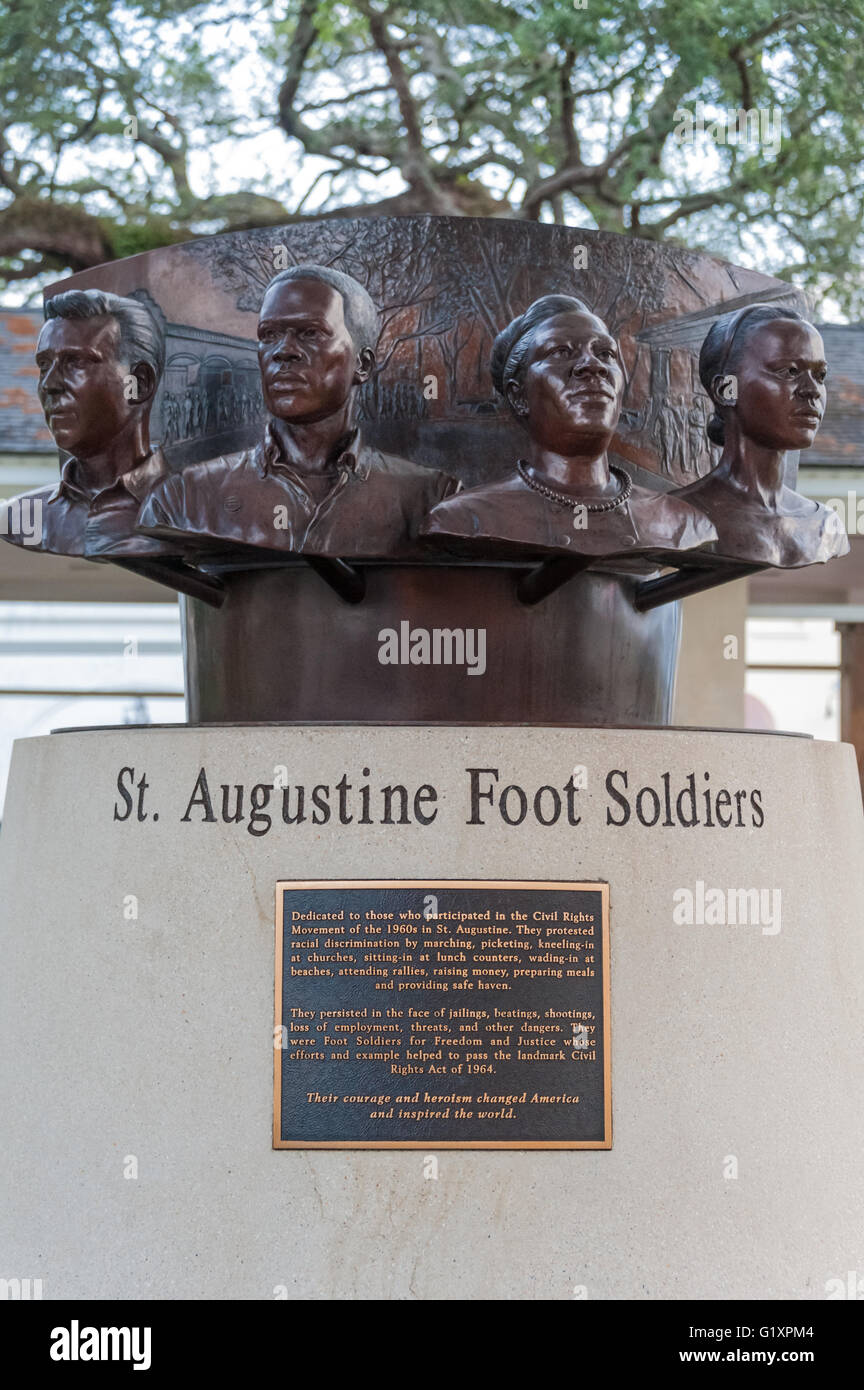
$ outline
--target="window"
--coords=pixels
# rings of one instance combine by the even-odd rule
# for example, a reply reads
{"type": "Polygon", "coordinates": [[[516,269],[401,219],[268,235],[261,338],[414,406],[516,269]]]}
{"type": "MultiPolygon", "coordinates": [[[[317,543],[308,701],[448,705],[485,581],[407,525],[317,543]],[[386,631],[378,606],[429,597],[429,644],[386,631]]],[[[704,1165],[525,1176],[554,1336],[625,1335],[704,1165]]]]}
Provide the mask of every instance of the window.
{"type": "Polygon", "coordinates": [[[3,804],[14,739],[47,734],[58,728],[87,726],[184,722],[185,710],[179,609],[176,603],[133,604],[0,602],[0,808],[3,804]]]}
{"type": "Polygon", "coordinates": [[[748,618],[746,648],[746,707],[748,728],[770,728],[810,734],[819,739],[840,740],[840,636],[832,619],[797,617],[748,618]]]}

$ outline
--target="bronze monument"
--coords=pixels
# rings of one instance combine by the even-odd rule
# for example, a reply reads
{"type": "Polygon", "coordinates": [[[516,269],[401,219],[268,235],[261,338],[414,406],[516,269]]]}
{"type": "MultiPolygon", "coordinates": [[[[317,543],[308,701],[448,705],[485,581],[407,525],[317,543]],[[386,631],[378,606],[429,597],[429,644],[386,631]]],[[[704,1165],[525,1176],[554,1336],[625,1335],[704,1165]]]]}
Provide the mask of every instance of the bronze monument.
{"type": "Polygon", "coordinates": [[[561,294],[541,297],[497,336],[492,350],[492,381],[528,434],[526,453],[500,481],[468,490],[436,506],[422,529],[425,536],[455,553],[505,554],[522,551],[565,551],[571,555],[599,558],[646,553],[654,557],[704,546],[715,539],[714,527],[695,509],[674,495],[635,484],[626,469],[609,461],[609,448],[620,417],[626,377],[618,345],[603,322],[580,300],[561,294]]]}
{"type": "Polygon", "coordinates": [[[75,290],[48,299],[35,354],[39,372],[38,393],[47,424],[59,448],[68,454],[59,483],[23,494],[15,501],[29,503],[41,517],[41,536],[36,543],[14,528],[3,534],[8,542],[44,551],[96,559],[176,556],[174,547],[133,533],[138,511],[149,490],[167,474],[167,465],[160,449],[150,448],[149,417],[165,361],[163,335],[153,315],[138,301],[98,290],[75,290]]]}
{"type": "Polygon", "coordinates": [[[677,247],[580,229],[471,218],[322,219],[214,237],[149,252],[50,287],[39,345],[40,398],[65,462],[60,486],[24,496],[40,503],[42,523],[7,539],[127,566],[182,593],[188,715],[193,722],[371,719],[663,725],[671,719],[681,597],[771,565],[801,565],[842,553],[847,545],[833,513],[794,492],[794,453],[812,442],[825,404],[825,354],[794,287],[677,247]],[[466,632],[484,636],[483,680],[471,680],[457,652],[466,632]],[[381,660],[382,636],[398,643],[398,660],[381,660]],[[427,642],[450,654],[425,663],[427,642]],[[149,446],[150,415],[165,454],[149,446]]]}
{"type": "Polygon", "coordinates": [[[146,535],[168,538],[185,546],[205,545],[222,551],[238,546],[331,557],[402,557],[416,553],[415,538],[421,521],[432,505],[459,489],[456,479],[365,444],[356,422],[358,391],[372,373],[379,330],[377,310],[364,288],[351,277],[328,267],[305,265],[284,270],[268,284],[258,321],[258,353],[264,399],[270,418],[262,441],[249,451],[193,466],[163,482],[145,502],[138,523],[146,535]]]}
{"type": "Polygon", "coordinates": [[[755,565],[791,568],[824,561],[848,553],[849,542],[837,513],[784,485],[786,452],[811,447],[825,411],[827,367],[822,340],[816,329],[794,310],[760,303],[718,317],[704,340],[699,359],[700,378],[715,407],[707,426],[708,438],[724,450],[713,472],[675,493],[706,513],[718,531],[715,554],[755,565]]]}

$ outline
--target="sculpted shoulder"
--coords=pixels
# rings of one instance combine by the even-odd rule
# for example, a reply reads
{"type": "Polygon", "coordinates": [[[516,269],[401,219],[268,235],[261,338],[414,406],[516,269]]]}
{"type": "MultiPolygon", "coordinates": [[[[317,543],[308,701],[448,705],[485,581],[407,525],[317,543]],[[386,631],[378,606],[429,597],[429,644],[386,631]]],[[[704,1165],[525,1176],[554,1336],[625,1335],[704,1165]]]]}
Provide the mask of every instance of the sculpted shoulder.
{"type": "Polygon", "coordinates": [[[38,488],[32,489],[8,499],[2,499],[2,504],[5,508],[16,509],[22,504],[31,505],[38,502],[41,506],[48,502],[56,493],[56,485],[48,484],[38,488]]]}
{"type": "Polygon", "coordinates": [[[633,552],[634,547],[655,550],[693,549],[717,540],[713,523],[696,509],[668,494],[634,484],[627,506],[590,517],[586,526],[577,528],[572,524],[572,513],[554,505],[526,486],[518,474],[513,474],[503,480],[466,491],[439,504],[429,515],[421,533],[432,541],[452,537],[468,540],[481,539],[526,547],[608,555],[633,552]]]}
{"type": "Polygon", "coordinates": [[[506,528],[503,538],[509,538],[512,524],[518,529],[520,518],[524,526],[525,511],[531,507],[532,494],[528,493],[518,476],[515,474],[500,481],[460,491],[448,496],[430,511],[421,528],[421,536],[450,535],[465,536],[492,535],[496,526],[506,528]]]}
{"type": "Polygon", "coordinates": [[[396,481],[400,480],[410,488],[415,486],[428,493],[433,500],[447,498],[461,491],[462,485],[458,479],[439,470],[423,466],[398,455],[390,454],[376,449],[371,451],[372,465],[374,471],[396,481]]]}
{"type": "Polygon", "coordinates": [[[138,517],[138,529],[148,534],[161,534],[166,530],[189,532],[207,531],[220,515],[225,494],[236,488],[238,476],[246,467],[248,454],[240,453],[196,464],[166,478],[153,489],[144,502],[138,517]]]}
{"type": "Polygon", "coordinates": [[[9,499],[0,499],[0,537],[10,543],[36,550],[49,549],[49,512],[47,505],[56,494],[56,485],[47,485],[26,492],[9,499]]]}
{"type": "Polygon", "coordinates": [[[671,550],[696,548],[717,541],[717,532],[709,516],[683,498],[680,493],[661,492],[634,484],[630,504],[634,520],[645,544],[654,544],[671,550]]]}
{"type": "Polygon", "coordinates": [[[710,518],[717,530],[716,554],[748,562],[782,568],[798,568],[848,554],[850,547],[845,528],[835,511],[787,487],[782,488],[776,509],[743,498],[723,479],[710,474],[675,494],[676,498],[691,502],[710,518]]]}
{"type": "Polygon", "coordinates": [[[821,539],[820,558],[828,559],[843,556],[849,553],[851,548],[848,535],[840,517],[834,509],[821,504],[817,504],[818,508],[817,522],[821,539]]]}

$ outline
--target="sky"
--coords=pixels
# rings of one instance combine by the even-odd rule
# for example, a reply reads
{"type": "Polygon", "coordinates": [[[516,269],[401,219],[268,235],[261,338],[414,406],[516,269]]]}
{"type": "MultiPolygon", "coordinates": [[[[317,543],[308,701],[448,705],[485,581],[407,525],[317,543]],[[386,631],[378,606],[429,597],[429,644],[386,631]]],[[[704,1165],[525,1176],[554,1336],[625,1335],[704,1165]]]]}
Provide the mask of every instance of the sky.
{"type": "MultiPolygon", "coordinates": [[[[191,183],[196,194],[231,193],[250,189],[277,199],[293,210],[307,194],[302,211],[312,213],[326,198],[331,184],[320,176],[329,166],[328,161],[303,154],[300,145],[275,127],[273,111],[279,80],[279,68],[262,53],[270,36],[269,19],[254,10],[244,12],[242,20],[231,20],[222,8],[213,10],[224,22],[198,29],[203,46],[249,133],[241,140],[200,138],[190,157],[191,183]]],[[[742,233],[740,247],[734,247],[730,228],[725,231],[707,216],[681,227],[682,239],[701,244],[740,265],[770,273],[787,261],[779,229],[759,221],[742,233]]],[[[719,166],[718,150],[704,134],[693,146],[666,147],[668,167],[691,186],[702,187],[719,166]]],[[[347,202],[379,199],[399,192],[404,185],[399,175],[391,170],[380,176],[359,174],[353,186],[344,181],[336,190],[347,202]]],[[[51,274],[39,282],[18,282],[0,293],[0,301],[6,308],[40,304],[42,284],[57,277],[51,274]]],[[[579,128],[589,160],[601,155],[605,132],[601,122],[579,128]]],[[[165,56],[182,55],[184,36],[193,30],[189,20],[172,20],[165,56]]],[[[64,178],[79,176],[93,166],[72,149],[64,157],[59,170],[64,178]]],[[[827,284],[816,315],[821,320],[846,322],[827,284]]],[[[344,91],[335,77],[324,74],[308,99],[319,101],[344,91]]],[[[114,143],[105,150],[105,179],[125,153],[114,143]]],[[[590,227],[595,224],[571,202],[575,214],[567,220],[590,227]]],[[[128,161],[155,159],[150,152],[130,147],[128,161]]],[[[501,169],[498,192],[510,177],[501,169]]],[[[330,108],[318,118],[323,122],[335,108],[330,108]]],[[[14,145],[16,136],[14,129],[6,135],[14,145]]],[[[374,71],[365,80],[375,81],[374,71]]]]}

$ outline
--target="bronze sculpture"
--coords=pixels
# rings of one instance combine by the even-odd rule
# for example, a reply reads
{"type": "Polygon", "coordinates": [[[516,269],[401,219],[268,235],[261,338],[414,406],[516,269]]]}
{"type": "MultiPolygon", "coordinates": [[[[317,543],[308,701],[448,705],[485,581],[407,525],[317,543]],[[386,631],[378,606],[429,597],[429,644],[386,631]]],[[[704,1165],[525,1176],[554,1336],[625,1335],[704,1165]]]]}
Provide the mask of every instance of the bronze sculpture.
{"type": "Polygon", "coordinates": [[[422,532],[436,544],[454,552],[494,555],[528,551],[565,551],[570,555],[597,558],[648,553],[653,557],[706,545],[716,537],[710,522],[677,496],[636,485],[624,468],[609,462],[608,451],[619,420],[626,378],[618,344],[603,323],[582,301],[562,294],[541,297],[497,336],[492,350],[492,381],[528,434],[527,452],[501,481],[467,490],[435,507],[422,532]]]}
{"type": "MultiPolygon", "coordinates": [[[[682,490],[715,462],[705,443],[709,407],[734,428],[737,402],[713,399],[695,370],[699,345],[714,315],[775,296],[775,318],[796,326],[792,288],[740,270],[731,279],[707,258],[625,238],[597,237],[584,302],[553,293],[571,274],[572,242],[593,233],[465,219],[384,218],[261,229],[155,251],[103,271],[99,282],[136,298],[130,302],[87,289],[54,298],[45,314],[53,323],[65,301],[87,306],[83,333],[104,329],[113,350],[58,392],[59,366],[44,356],[44,403],[59,445],[76,455],[46,510],[55,532],[31,527],[11,539],[26,546],[31,531],[46,549],[75,544],[55,522],[68,513],[85,534],[74,553],[111,560],[183,593],[189,711],[197,719],[341,718],[359,709],[356,685],[363,685],[369,718],[384,706],[391,718],[491,718],[662,723],[670,718],[680,598],[773,563],[757,545],[774,526],[804,564],[833,544],[833,517],[791,492],[750,498],[738,475],[725,468],[682,490]],[[462,686],[459,671],[379,665],[376,635],[384,628],[448,631],[456,617],[488,632],[491,679],[462,686]],[[152,396],[140,353],[119,352],[109,305],[136,304],[143,284],[164,328],[167,360],[160,426],[170,470],[145,438],[152,396]],[[492,390],[488,367],[496,323],[509,323],[515,303],[531,305],[495,341],[492,390]],[[90,438],[94,421],[117,457],[113,474],[90,438]],[[271,279],[277,249],[290,252],[292,269],[271,279]],[[114,363],[123,401],[99,377],[114,363]],[[129,536],[132,512],[147,528],[129,536]],[[457,497],[453,472],[472,489],[457,497]],[[384,307],[380,320],[365,283],[384,307]]],[[[803,403],[791,392],[768,453],[808,445],[822,405],[804,392],[803,403]]],[[[751,447],[766,411],[752,408],[747,378],[740,418],[743,462],[757,460],[756,485],[764,489],[763,454],[751,447]]],[[[733,366],[758,335],[731,336],[733,366]]]]}
{"type": "Polygon", "coordinates": [[[138,510],[151,488],[168,474],[162,451],[149,445],[149,416],[164,366],[163,334],[151,312],[140,302],[98,290],[72,290],[46,300],[44,323],[37,342],[38,392],[47,423],[59,448],[68,454],[58,485],[35,489],[14,500],[26,504],[41,518],[41,536],[27,538],[15,527],[3,533],[6,541],[44,551],[97,559],[175,556],[173,547],[133,533],[138,510]]]}
{"type": "Polygon", "coordinates": [[[709,474],[675,493],[703,510],[715,526],[719,537],[713,553],[752,564],[789,568],[820,562],[849,552],[849,541],[835,511],[807,498],[784,484],[786,452],[811,447],[825,410],[827,369],[822,340],[816,329],[793,309],[757,303],[718,317],[704,340],[699,359],[700,378],[715,407],[707,426],[708,439],[724,448],[718,466],[709,474]]]}
{"type": "Polygon", "coordinates": [[[379,324],[377,310],[363,287],[351,277],[328,267],[305,265],[290,268],[273,278],[265,292],[258,323],[258,353],[264,399],[270,417],[263,440],[253,449],[190,467],[161,484],[144,504],[138,523],[144,534],[224,550],[239,546],[331,557],[410,557],[420,521],[432,505],[459,489],[456,479],[366,445],[356,424],[358,391],[373,373],[379,324]]]}

